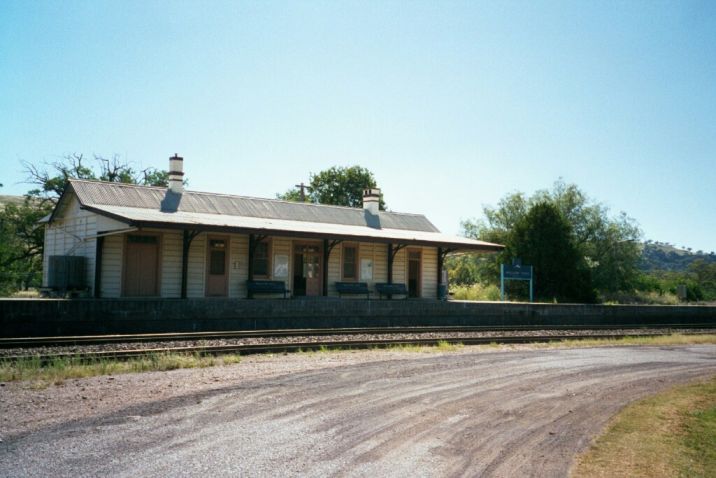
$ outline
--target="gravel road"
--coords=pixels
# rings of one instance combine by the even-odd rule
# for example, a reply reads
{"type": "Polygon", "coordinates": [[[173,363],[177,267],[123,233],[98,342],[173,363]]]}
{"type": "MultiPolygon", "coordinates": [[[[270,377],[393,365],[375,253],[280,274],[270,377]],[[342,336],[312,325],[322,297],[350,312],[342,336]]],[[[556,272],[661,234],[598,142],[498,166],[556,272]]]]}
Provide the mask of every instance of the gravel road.
{"type": "Polygon", "coordinates": [[[541,476],[566,476],[575,454],[583,449],[617,411],[631,401],[676,384],[716,374],[716,345],[680,347],[625,347],[477,352],[468,347],[458,353],[435,354],[370,352],[280,356],[220,368],[94,378],[36,392],[14,383],[0,388],[3,440],[0,444],[0,476],[541,476]]]}

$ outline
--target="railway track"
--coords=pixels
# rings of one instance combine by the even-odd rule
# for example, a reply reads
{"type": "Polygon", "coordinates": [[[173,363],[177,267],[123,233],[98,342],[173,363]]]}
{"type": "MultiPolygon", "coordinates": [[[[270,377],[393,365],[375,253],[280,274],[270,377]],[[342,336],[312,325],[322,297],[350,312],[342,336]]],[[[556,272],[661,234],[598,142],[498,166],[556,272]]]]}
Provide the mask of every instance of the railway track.
{"type": "Polygon", "coordinates": [[[45,362],[60,358],[77,358],[89,360],[110,359],[127,359],[155,354],[172,353],[213,355],[234,354],[283,353],[324,349],[359,349],[417,345],[436,345],[441,342],[471,345],[496,343],[505,344],[591,339],[609,339],[639,336],[658,336],[678,332],[684,334],[715,333],[715,329],[610,329],[576,329],[564,333],[565,329],[538,329],[522,328],[521,332],[513,327],[508,329],[476,327],[397,327],[391,328],[271,330],[263,331],[205,332],[195,333],[60,337],[0,339],[0,348],[19,350],[23,352],[0,357],[4,360],[38,359],[45,362]],[[109,350],[93,350],[85,347],[92,345],[110,346],[113,344],[142,344],[138,347],[109,350]],[[262,339],[262,343],[246,343],[212,344],[206,341],[239,341],[243,339],[262,339]],[[183,343],[191,342],[191,345],[156,346],[162,342],[183,343]],[[74,350],[64,352],[60,349],[75,346],[74,350]],[[352,340],[348,337],[360,335],[360,340],[352,340]],[[55,347],[51,353],[46,352],[46,347],[55,347]],[[297,340],[303,338],[311,338],[305,341],[297,340]],[[393,335],[401,338],[387,338],[393,335]]]}
{"type": "Polygon", "coordinates": [[[700,330],[704,327],[665,324],[658,327],[635,327],[623,326],[618,328],[613,326],[574,326],[536,327],[460,326],[396,327],[352,328],[288,329],[279,329],[232,331],[191,332],[169,333],[133,334],[32,337],[0,338],[0,349],[49,346],[90,345],[121,343],[159,342],[185,340],[197,341],[203,340],[282,337],[380,334],[397,334],[450,333],[532,331],[548,330],[553,331],[606,330],[621,330],[625,329],[645,331],[644,333],[655,330],[700,330]]]}

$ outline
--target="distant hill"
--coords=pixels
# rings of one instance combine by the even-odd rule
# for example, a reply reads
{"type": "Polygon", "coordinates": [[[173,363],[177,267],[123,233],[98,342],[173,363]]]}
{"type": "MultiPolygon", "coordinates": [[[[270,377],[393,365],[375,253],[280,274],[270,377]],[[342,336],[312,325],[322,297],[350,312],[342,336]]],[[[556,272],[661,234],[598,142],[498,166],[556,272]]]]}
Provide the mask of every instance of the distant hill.
{"type": "Polygon", "coordinates": [[[0,208],[5,206],[3,205],[8,204],[22,204],[24,200],[24,196],[6,195],[0,195],[0,208]]]}
{"type": "Polygon", "coordinates": [[[639,268],[644,271],[657,271],[655,270],[682,272],[688,270],[690,264],[697,260],[701,259],[709,263],[716,263],[716,254],[712,251],[691,251],[679,248],[670,244],[657,242],[647,242],[643,244],[642,255],[639,264],[639,268]]]}

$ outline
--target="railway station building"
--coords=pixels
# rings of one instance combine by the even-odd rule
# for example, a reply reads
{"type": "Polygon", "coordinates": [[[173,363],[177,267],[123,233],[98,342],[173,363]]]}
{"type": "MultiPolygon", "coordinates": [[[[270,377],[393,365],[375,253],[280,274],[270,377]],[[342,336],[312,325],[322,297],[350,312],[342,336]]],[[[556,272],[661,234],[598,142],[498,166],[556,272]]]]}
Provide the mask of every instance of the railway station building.
{"type": "Polygon", "coordinates": [[[393,293],[403,289],[407,297],[435,299],[444,294],[443,262],[447,254],[456,251],[496,252],[503,248],[499,245],[441,233],[424,215],[379,211],[380,190],[364,190],[363,208],[352,208],[183,190],[183,159],[175,155],[170,159],[169,188],[72,179],[51,215],[46,218],[43,283],[48,288],[81,287],[92,298],[148,297],[159,298],[337,296],[366,297],[365,288],[377,299],[380,285],[394,284],[393,293]]]}

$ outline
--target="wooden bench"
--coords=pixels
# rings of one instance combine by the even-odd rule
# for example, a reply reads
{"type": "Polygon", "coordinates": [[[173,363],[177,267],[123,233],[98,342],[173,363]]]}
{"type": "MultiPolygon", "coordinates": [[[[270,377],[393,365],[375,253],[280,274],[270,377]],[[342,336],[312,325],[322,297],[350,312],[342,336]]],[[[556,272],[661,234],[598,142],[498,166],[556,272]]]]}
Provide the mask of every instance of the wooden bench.
{"type": "Polygon", "coordinates": [[[370,292],[367,283],[363,282],[336,282],[335,285],[336,289],[339,294],[339,297],[344,294],[351,295],[361,295],[365,294],[368,300],[370,297],[370,292]]]}
{"type": "Polygon", "coordinates": [[[253,298],[253,294],[278,294],[282,293],[285,300],[287,292],[291,292],[286,287],[284,281],[260,280],[247,280],[247,288],[248,298],[253,298]]]}
{"type": "Polygon", "coordinates": [[[375,286],[379,294],[379,299],[384,295],[391,299],[393,295],[404,295],[406,300],[408,297],[408,290],[405,284],[401,283],[376,283],[375,286]]]}

